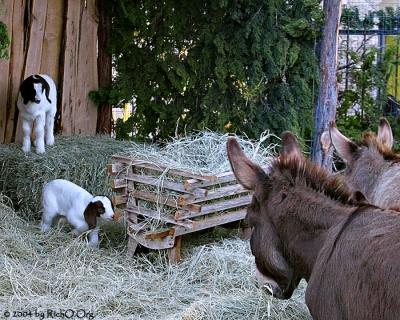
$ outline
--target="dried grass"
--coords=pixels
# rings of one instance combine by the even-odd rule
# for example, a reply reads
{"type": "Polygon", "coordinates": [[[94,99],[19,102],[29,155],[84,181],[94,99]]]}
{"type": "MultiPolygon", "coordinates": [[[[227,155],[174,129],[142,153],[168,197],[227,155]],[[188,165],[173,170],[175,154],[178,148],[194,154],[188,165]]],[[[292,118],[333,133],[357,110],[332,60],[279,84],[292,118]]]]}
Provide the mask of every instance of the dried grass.
{"type": "MultiPolygon", "coordinates": [[[[84,310],[92,312],[96,319],[186,319],[311,319],[304,302],[304,283],[289,302],[273,299],[257,287],[252,278],[253,258],[250,252],[248,241],[241,240],[227,231],[218,228],[211,234],[201,234],[184,238],[183,262],[175,267],[168,264],[165,252],[155,251],[129,259],[125,258],[126,234],[123,225],[110,223],[103,225],[101,229],[101,249],[90,249],[85,242],[85,236],[74,238],[70,232],[70,227],[60,222],[49,234],[40,234],[37,221],[28,221],[20,216],[36,219],[40,216],[39,199],[43,182],[58,177],[67,178],[96,193],[106,193],[108,188],[105,175],[105,165],[110,154],[120,151],[128,146],[133,150],[138,147],[155,153],[159,148],[114,141],[104,137],[73,137],[69,138],[58,138],[55,146],[49,149],[45,156],[31,154],[25,157],[18,145],[0,146],[0,185],[5,192],[11,196],[18,212],[11,208],[12,202],[4,196],[0,200],[0,310],[45,312],[49,309],[57,311],[61,309],[84,310]]],[[[211,170],[220,171],[222,167],[216,166],[211,170]]]]}
{"type": "Polygon", "coordinates": [[[155,251],[126,260],[123,250],[125,242],[123,229],[113,225],[104,226],[102,237],[103,241],[99,250],[91,249],[79,238],[74,239],[63,224],[58,225],[50,234],[42,235],[37,226],[22,219],[11,209],[0,203],[0,310],[39,311],[67,309],[77,310],[82,309],[93,313],[96,319],[182,319],[186,320],[203,319],[311,319],[304,302],[304,288],[298,290],[291,300],[285,301],[273,299],[258,288],[251,277],[254,262],[249,250],[248,242],[235,238],[221,240],[221,236],[227,237],[226,231],[217,231],[211,239],[203,235],[192,238],[193,243],[186,246],[183,253],[184,261],[180,265],[172,266],[167,263],[165,253],[155,251]]]}

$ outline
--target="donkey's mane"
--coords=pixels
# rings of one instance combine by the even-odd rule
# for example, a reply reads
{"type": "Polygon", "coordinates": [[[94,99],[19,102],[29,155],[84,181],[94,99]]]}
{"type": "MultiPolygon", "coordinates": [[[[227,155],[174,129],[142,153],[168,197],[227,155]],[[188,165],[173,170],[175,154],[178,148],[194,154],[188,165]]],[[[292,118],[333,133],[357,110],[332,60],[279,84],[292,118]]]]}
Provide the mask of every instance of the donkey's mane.
{"type": "Polygon", "coordinates": [[[369,148],[372,147],[376,148],[378,152],[382,155],[385,160],[392,161],[396,161],[396,162],[400,161],[400,154],[397,153],[390,148],[389,148],[380,141],[374,133],[370,132],[365,132],[367,133],[364,133],[360,141],[356,142],[356,144],[360,147],[365,147],[369,148]]]}
{"type": "Polygon", "coordinates": [[[287,158],[279,157],[272,164],[272,171],[278,175],[292,186],[306,186],[317,192],[322,193],[328,197],[345,205],[356,205],[355,200],[352,193],[339,175],[331,175],[324,169],[306,159],[299,159],[291,157],[287,158]]]}

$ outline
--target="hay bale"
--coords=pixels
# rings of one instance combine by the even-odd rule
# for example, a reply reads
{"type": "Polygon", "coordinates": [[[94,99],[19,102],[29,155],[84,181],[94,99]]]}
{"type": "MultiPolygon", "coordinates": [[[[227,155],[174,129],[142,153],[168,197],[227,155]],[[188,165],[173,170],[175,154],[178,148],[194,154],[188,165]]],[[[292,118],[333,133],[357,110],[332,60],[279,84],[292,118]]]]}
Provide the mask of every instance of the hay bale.
{"type": "Polygon", "coordinates": [[[113,242],[106,240],[117,238],[119,243],[124,240],[124,232],[115,228],[109,229],[104,225],[100,250],[88,248],[81,238],[74,238],[68,233],[63,225],[59,225],[48,234],[41,234],[36,225],[25,221],[6,205],[0,203],[0,311],[11,310],[46,312],[52,310],[68,309],[92,312],[96,319],[185,319],[281,319],[311,319],[304,302],[304,284],[295,293],[293,298],[287,301],[273,299],[257,287],[252,278],[254,260],[250,252],[248,242],[235,238],[220,240],[221,234],[215,232],[211,243],[199,244],[199,237],[195,246],[186,247],[184,252],[185,260],[180,265],[172,266],[168,264],[165,254],[157,251],[145,256],[138,256],[133,259],[127,259],[121,249],[113,246],[113,242]]]}
{"type": "Polygon", "coordinates": [[[110,192],[107,180],[106,166],[111,155],[133,145],[132,143],[118,141],[106,136],[75,136],[71,137],[57,137],[55,145],[47,148],[46,154],[39,155],[34,153],[24,154],[19,144],[0,145],[0,191],[6,195],[12,200],[15,207],[26,220],[39,220],[41,207],[40,201],[43,184],[53,179],[62,178],[69,180],[81,186],[94,194],[109,194],[110,192]]]}

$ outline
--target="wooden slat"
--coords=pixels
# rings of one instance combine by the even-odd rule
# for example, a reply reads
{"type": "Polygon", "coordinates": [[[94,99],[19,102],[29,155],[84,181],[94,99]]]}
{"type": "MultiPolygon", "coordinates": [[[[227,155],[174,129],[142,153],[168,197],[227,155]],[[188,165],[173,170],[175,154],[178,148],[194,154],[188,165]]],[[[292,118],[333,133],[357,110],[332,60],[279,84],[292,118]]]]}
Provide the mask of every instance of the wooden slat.
{"type": "Polygon", "coordinates": [[[168,173],[188,178],[191,178],[203,181],[214,181],[217,179],[216,175],[205,175],[197,174],[177,169],[171,169],[164,165],[151,163],[143,160],[136,160],[123,156],[115,155],[111,158],[120,162],[140,168],[161,172],[168,171],[168,173]]]}
{"type": "Polygon", "coordinates": [[[125,210],[126,212],[135,214],[136,215],[140,215],[151,218],[160,220],[169,223],[176,225],[185,226],[183,227],[191,228],[192,224],[192,221],[188,220],[184,220],[180,221],[175,220],[174,216],[170,214],[161,214],[157,211],[129,204],[125,210]]]}
{"type": "Polygon", "coordinates": [[[44,35],[42,49],[42,54],[40,68],[40,73],[50,75],[55,82],[57,88],[59,88],[58,83],[59,70],[60,62],[59,64],[60,57],[62,38],[63,24],[64,2],[63,0],[53,1],[48,1],[46,19],[44,35]]]}
{"type": "MultiPolygon", "coordinates": [[[[168,229],[164,230],[156,231],[160,234],[160,237],[155,236],[153,231],[153,240],[145,237],[146,233],[141,230],[142,224],[134,225],[136,224],[131,224],[127,230],[128,235],[133,238],[139,243],[144,246],[151,249],[165,249],[172,248],[175,243],[175,237],[174,235],[162,237],[161,236],[162,235],[165,235],[166,231],[169,232],[168,229]]],[[[174,229],[170,228],[171,232],[174,233],[174,229]]]]}
{"type": "MultiPolygon", "coordinates": [[[[216,175],[216,180],[212,181],[200,181],[196,179],[190,179],[185,181],[184,183],[185,189],[189,191],[195,188],[202,188],[216,185],[230,182],[235,181],[236,181],[236,179],[232,171],[227,171],[220,174],[216,175]]],[[[265,170],[270,166],[266,165],[265,165],[261,167],[265,170]]]]}
{"type": "MultiPolygon", "coordinates": [[[[23,73],[23,79],[24,79],[31,75],[40,73],[40,69],[45,25],[46,24],[47,6],[47,0],[33,0],[32,2],[31,23],[29,33],[29,39],[26,57],[25,69],[23,73]]],[[[17,142],[22,142],[22,119],[23,118],[19,117],[17,127],[16,136],[15,138],[17,142]]]]}
{"type": "Polygon", "coordinates": [[[217,226],[244,219],[246,215],[246,209],[242,209],[234,211],[228,212],[221,215],[204,219],[200,221],[194,221],[191,228],[180,226],[173,227],[155,231],[145,232],[143,229],[146,224],[131,224],[128,228],[128,235],[144,246],[151,249],[166,249],[174,247],[176,237],[206,229],[217,226]]]}
{"type": "Polygon", "coordinates": [[[206,229],[217,226],[244,219],[247,213],[247,209],[242,209],[234,211],[227,212],[218,216],[212,217],[206,217],[205,219],[198,221],[193,221],[192,228],[187,228],[179,226],[175,227],[175,236],[183,235],[186,234],[206,229]]]}
{"type": "MultiPolygon", "coordinates": [[[[6,127],[4,139],[4,142],[9,143],[14,139],[14,129],[17,125],[18,120],[16,110],[16,103],[20,85],[23,79],[24,62],[25,56],[24,41],[26,36],[24,28],[24,18],[26,2],[25,0],[17,0],[13,1],[9,1],[8,4],[13,6],[12,17],[12,25],[8,25],[8,29],[11,35],[11,44],[10,48],[11,52],[10,59],[10,68],[8,74],[9,83],[8,86],[6,121],[6,127]]],[[[2,74],[6,74],[3,71],[2,74]]]]}
{"type": "Polygon", "coordinates": [[[218,175],[217,174],[217,179],[213,181],[200,181],[197,179],[190,179],[185,181],[184,184],[185,190],[189,190],[188,191],[192,190],[196,188],[201,188],[215,185],[229,182],[234,181],[235,181],[235,177],[233,173],[231,172],[225,172],[225,173],[218,175]]]}
{"type": "Polygon", "coordinates": [[[125,188],[127,187],[127,183],[126,179],[114,179],[112,180],[111,181],[111,187],[114,189],[118,189],[125,188]]]}
{"type": "MultiPolygon", "coordinates": [[[[7,122],[7,117],[8,105],[7,100],[9,89],[10,84],[11,86],[11,72],[9,71],[11,67],[10,63],[12,58],[11,54],[11,48],[8,49],[10,59],[0,59],[0,68],[2,75],[0,78],[0,97],[2,97],[0,100],[0,143],[4,143],[6,134],[7,122]]],[[[0,20],[7,25],[9,36],[11,38],[12,25],[13,13],[13,2],[9,1],[4,5],[0,11],[0,20]]],[[[23,38],[23,34],[19,36],[23,38]]]]}
{"type": "Polygon", "coordinates": [[[116,175],[122,172],[126,172],[126,166],[122,165],[118,163],[112,163],[107,165],[107,170],[108,174],[112,175],[116,175]]]}
{"type": "Polygon", "coordinates": [[[241,207],[248,205],[251,201],[253,195],[242,196],[242,197],[218,202],[202,206],[200,212],[194,212],[179,210],[175,213],[175,219],[178,220],[191,218],[209,214],[234,208],[241,207]]]}
{"type": "Polygon", "coordinates": [[[177,201],[170,197],[166,197],[155,193],[137,190],[132,190],[134,191],[130,191],[130,195],[135,198],[145,200],[162,205],[166,205],[170,207],[177,208],[178,208],[178,206],[177,201]]]}
{"type": "Polygon", "coordinates": [[[130,196],[136,199],[139,199],[149,201],[156,204],[169,206],[170,207],[177,209],[187,210],[191,212],[200,212],[201,208],[201,205],[193,204],[188,204],[180,207],[175,199],[157,194],[152,192],[143,191],[137,190],[132,190],[134,191],[130,191],[130,196]]]}
{"type": "Polygon", "coordinates": [[[234,184],[236,185],[231,185],[215,189],[216,190],[209,191],[207,195],[202,197],[190,195],[183,195],[178,197],[178,204],[181,206],[191,203],[193,204],[217,199],[224,197],[235,195],[237,195],[249,192],[249,191],[239,184],[234,184]]]}
{"type": "Polygon", "coordinates": [[[190,191],[185,190],[183,184],[178,183],[165,180],[164,181],[160,181],[160,179],[138,174],[129,173],[126,177],[125,179],[129,181],[132,181],[141,183],[158,187],[159,186],[164,189],[185,193],[188,193],[199,196],[206,196],[209,190],[197,188],[190,191]]]}
{"type": "Polygon", "coordinates": [[[114,205],[118,205],[125,204],[128,202],[128,196],[126,195],[114,195],[112,198],[112,202],[114,205]]]}
{"type": "Polygon", "coordinates": [[[62,61],[63,65],[61,107],[62,133],[66,135],[75,134],[94,134],[96,131],[97,115],[97,106],[87,97],[90,91],[98,89],[97,65],[97,37],[93,36],[97,33],[97,29],[95,0],[78,0],[74,1],[66,1],[65,9],[66,13],[66,20],[62,61]]]}

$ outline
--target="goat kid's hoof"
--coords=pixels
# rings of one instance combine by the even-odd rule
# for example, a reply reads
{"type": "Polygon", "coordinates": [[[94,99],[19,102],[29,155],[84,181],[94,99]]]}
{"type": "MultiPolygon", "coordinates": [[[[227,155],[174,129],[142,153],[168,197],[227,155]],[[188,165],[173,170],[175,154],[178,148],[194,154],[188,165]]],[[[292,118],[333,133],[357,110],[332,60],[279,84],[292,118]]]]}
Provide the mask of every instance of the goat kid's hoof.
{"type": "Polygon", "coordinates": [[[54,145],[55,140],[53,139],[55,138],[50,138],[46,140],[46,145],[50,146],[54,145]]]}
{"type": "Polygon", "coordinates": [[[45,153],[45,148],[36,148],[36,150],[35,150],[37,154],[41,154],[45,153]]]}
{"type": "Polygon", "coordinates": [[[100,248],[98,243],[90,243],[89,241],[88,245],[89,247],[95,249],[99,249],[100,248]]]}
{"type": "Polygon", "coordinates": [[[23,146],[22,149],[24,153],[29,153],[31,151],[31,147],[29,146],[23,146]]]}

